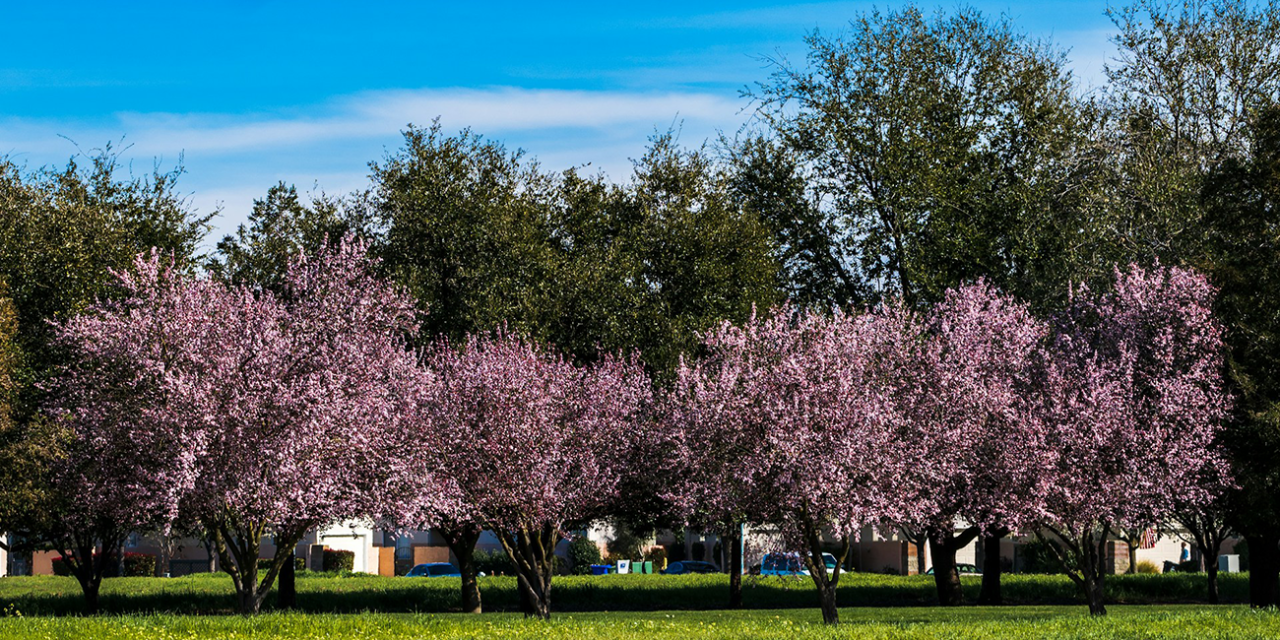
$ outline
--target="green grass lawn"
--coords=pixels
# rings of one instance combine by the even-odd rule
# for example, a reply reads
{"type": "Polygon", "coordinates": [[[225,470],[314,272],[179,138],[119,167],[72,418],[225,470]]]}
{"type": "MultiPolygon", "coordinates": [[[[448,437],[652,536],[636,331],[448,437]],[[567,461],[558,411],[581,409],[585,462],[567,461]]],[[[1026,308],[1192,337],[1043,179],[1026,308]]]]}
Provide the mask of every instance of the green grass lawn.
{"type": "MultiPolygon", "coordinates": [[[[557,612],[706,610],[722,608],[727,600],[727,575],[678,576],[647,575],[555,577],[551,605],[557,612]]],[[[307,613],[441,613],[458,610],[459,579],[453,578],[393,578],[355,574],[343,576],[305,573],[298,578],[298,606],[307,613]]],[[[117,578],[104,580],[101,598],[102,611],[111,614],[171,613],[176,614],[231,614],[235,605],[231,578],[222,574],[199,574],[180,578],[117,578]]],[[[841,607],[876,607],[927,606],[937,603],[932,577],[883,575],[854,573],[842,576],[838,596],[841,607]]],[[[79,587],[72,577],[0,577],[0,611],[9,606],[28,616],[75,615],[83,609],[79,587]]],[[[1204,576],[1194,574],[1118,576],[1108,578],[1107,587],[1111,602],[1125,604],[1177,604],[1202,602],[1205,592],[1204,576]]],[[[756,577],[744,580],[744,603],[747,609],[785,609],[817,607],[814,587],[808,578],[756,577]]],[[[1084,605],[1076,587],[1065,576],[1007,575],[1003,581],[1006,603],[1016,605],[1084,605]]],[[[482,597],[486,611],[518,611],[518,596],[514,577],[481,578],[482,597]]],[[[1247,575],[1222,575],[1223,601],[1241,603],[1247,599],[1247,575]]],[[[976,599],[981,579],[966,577],[963,582],[970,602],[976,599]]],[[[273,608],[270,595],[265,608],[273,608]]]]}
{"type": "Polygon", "coordinates": [[[463,615],[459,614],[265,614],[258,617],[146,615],[79,617],[12,617],[0,619],[0,637],[9,640],[128,640],[196,640],[204,638],[265,639],[324,638],[362,640],[521,638],[578,640],[583,638],[622,639],[782,638],[967,639],[1048,638],[1194,638],[1198,640],[1225,638],[1280,638],[1280,613],[1251,611],[1241,606],[1176,606],[1115,606],[1105,619],[1092,619],[1076,607],[1055,606],[980,608],[849,608],[841,611],[842,624],[834,628],[822,626],[817,609],[790,609],[739,611],[600,612],[555,615],[550,623],[523,620],[518,614],[463,615]]]}

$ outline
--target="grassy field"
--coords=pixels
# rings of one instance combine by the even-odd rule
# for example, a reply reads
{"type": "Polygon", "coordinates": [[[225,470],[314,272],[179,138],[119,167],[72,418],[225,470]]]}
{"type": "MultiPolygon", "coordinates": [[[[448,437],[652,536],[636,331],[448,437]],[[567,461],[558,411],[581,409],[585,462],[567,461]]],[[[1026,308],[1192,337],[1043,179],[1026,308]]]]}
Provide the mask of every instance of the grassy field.
{"type": "MultiPolygon", "coordinates": [[[[556,612],[701,610],[722,608],[727,599],[727,575],[683,576],[650,575],[557,577],[553,583],[552,606],[556,612]]],[[[298,609],[308,613],[441,613],[457,610],[459,579],[439,578],[421,579],[350,575],[303,574],[298,581],[298,609]]],[[[104,580],[101,598],[102,611],[109,614],[220,614],[234,611],[234,597],[230,578],[222,574],[199,574],[175,579],[119,578],[104,580]]],[[[917,607],[937,604],[932,577],[853,574],[842,575],[838,604],[847,607],[917,607]]],[[[45,577],[0,577],[0,612],[8,607],[29,617],[71,615],[81,612],[81,593],[73,578],[45,577]]],[[[1178,604],[1203,602],[1205,589],[1204,576],[1192,574],[1117,576],[1108,578],[1107,587],[1111,602],[1125,604],[1178,604]]],[[[769,577],[744,580],[744,603],[747,609],[788,609],[817,607],[810,579],[769,577]]],[[[1065,576],[1006,575],[1003,583],[1006,603],[1016,605],[1084,605],[1078,591],[1065,576]]],[[[481,578],[482,597],[486,611],[514,611],[519,609],[514,577],[481,578]]],[[[1243,603],[1247,596],[1247,574],[1222,575],[1222,593],[1224,602],[1243,603]]],[[[965,577],[964,582],[969,601],[976,599],[981,579],[965,577]]],[[[274,601],[269,597],[265,607],[270,611],[274,601]]]]}
{"type": "Polygon", "coordinates": [[[9,640],[197,640],[205,638],[266,639],[324,638],[362,640],[455,639],[510,638],[578,640],[585,637],[610,640],[746,638],[989,639],[1047,638],[1122,639],[1132,638],[1259,639],[1280,637],[1280,615],[1273,612],[1253,612],[1242,606],[1215,607],[1185,606],[1117,606],[1105,619],[1091,619],[1076,607],[928,608],[850,608],[841,611],[842,624],[834,628],[824,627],[816,610],[578,613],[555,616],[550,623],[524,620],[516,614],[463,615],[459,614],[266,614],[256,617],[151,615],[95,618],[57,617],[0,619],[0,637],[9,640]]]}

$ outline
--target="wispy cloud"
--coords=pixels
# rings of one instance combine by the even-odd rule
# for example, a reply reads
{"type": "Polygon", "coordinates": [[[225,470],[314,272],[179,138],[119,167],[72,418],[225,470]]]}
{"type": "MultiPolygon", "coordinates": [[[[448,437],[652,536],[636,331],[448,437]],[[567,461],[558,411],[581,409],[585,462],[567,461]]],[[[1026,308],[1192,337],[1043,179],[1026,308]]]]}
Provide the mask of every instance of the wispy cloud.
{"type": "Polygon", "coordinates": [[[694,145],[722,130],[733,130],[748,117],[740,111],[746,104],[735,96],[698,92],[573,91],[496,87],[366,92],[340,97],[316,105],[296,105],[268,113],[122,113],[82,120],[0,117],[0,155],[7,154],[32,166],[62,163],[79,148],[124,141],[135,166],[150,168],[157,157],[171,164],[182,153],[188,173],[182,184],[202,211],[223,210],[213,237],[219,237],[245,219],[254,199],[279,179],[336,194],[364,185],[368,164],[399,144],[399,132],[409,123],[425,125],[438,116],[448,132],[467,128],[513,147],[524,147],[549,170],[589,164],[621,179],[654,132],[679,126],[683,141],[694,145]]]}
{"type": "Polygon", "coordinates": [[[677,118],[692,122],[729,122],[743,105],[736,99],[701,93],[649,93],[536,90],[498,87],[490,89],[447,89],[383,91],[359,94],[308,107],[296,107],[269,114],[163,113],[118,113],[104,122],[86,123],[8,118],[0,135],[0,149],[39,153],[53,146],[62,147],[56,136],[62,135],[78,140],[128,139],[137,153],[235,154],[249,151],[383,137],[401,130],[408,123],[425,124],[437,116],[450,127],[469,127],[488,135],[541,130],[607,130],[613,128],[668,123],[677,118]]]}

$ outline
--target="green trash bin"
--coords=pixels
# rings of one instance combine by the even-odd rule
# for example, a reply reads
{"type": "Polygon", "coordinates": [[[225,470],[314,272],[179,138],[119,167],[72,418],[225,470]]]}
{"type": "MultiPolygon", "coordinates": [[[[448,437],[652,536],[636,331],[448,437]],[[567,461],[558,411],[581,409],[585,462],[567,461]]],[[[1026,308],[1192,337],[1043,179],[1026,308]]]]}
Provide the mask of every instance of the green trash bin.
{"type": "Polygon", "coordinates": [[[645,561],[643,564],[643,573],[648,574],[653,574],[653,561],[645,561]]]}

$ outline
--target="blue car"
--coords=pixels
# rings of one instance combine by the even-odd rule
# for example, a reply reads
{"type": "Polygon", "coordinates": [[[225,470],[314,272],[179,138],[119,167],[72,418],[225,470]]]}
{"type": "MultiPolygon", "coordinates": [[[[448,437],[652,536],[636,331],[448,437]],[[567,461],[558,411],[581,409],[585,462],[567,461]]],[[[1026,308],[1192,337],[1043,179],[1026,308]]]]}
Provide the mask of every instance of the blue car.
{"type": "MultiPolygon", "coordinates": [[[[797,575],[808,576],[809,572],[799,555],[795,553],[770,553],[765,555],[760,566],[760,575],[772,575],[793,576],[797,575]]],[[[821,553],[829,576],[837,564],[836,558],[831,553],[821,553]]]]}
{"type": "Polygon", "coordinates": [[[459,569],[450,563],[425,563],[414,566],[404,577],[461,577],[459,569]]]}
{"type": "Polygon", "coordinates": [[[669,564],[661,573],[669,575],[675,575],[696,573],[701,574],[716,573],[720,570],[712,563],[699,561],[677,561],[669,564]]]}

